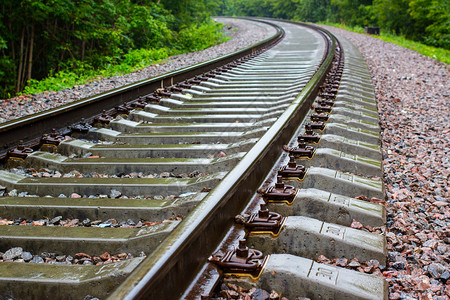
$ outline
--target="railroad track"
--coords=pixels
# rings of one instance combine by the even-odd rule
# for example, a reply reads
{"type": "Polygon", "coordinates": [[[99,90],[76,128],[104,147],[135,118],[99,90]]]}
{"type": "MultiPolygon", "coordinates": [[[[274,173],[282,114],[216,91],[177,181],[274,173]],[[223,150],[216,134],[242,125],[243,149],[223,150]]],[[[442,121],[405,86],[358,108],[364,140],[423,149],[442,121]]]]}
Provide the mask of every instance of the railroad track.
{"type": "Polygon", "coordinates": [[[381,176],[379,129],[371,80],[360,54],[346,40],[338,42],[326,32],[293,23],[270,21],[278,29],[275,36],[254,48],[186,70],[147,81],[44,114],[9,123],[0,128],[0,134],[11,141],[3,149],[22,138],[26,143],[5,155],[4,169],[0,173],[0,185],[5,187],[6,197],[0,198],[4,226],[0,226],[1,235],[0,296],[14,298],[41,298],[82,299],[88,295],[105,299],[149,299],[206,298],[222,293],[216,289],[223,282],[274,290],[291,299],[299,296],[315,298],[387,298],[387,287],[382,278],[316,262],[319,256],[387,262],[384,235],[349,228],[353,220],[375,227],[382,227],[386,221],[383,206],[354,198],[359,196],[384,198],[381,176]],[[49,132],[52,127],[61,129],[38,139],[36,133],[49,132]],[[94,106],[105,108],[104,113],[93,116],[94,106]],[[62,127],[78,121],[70,130],[62,127]],[[86,116],[86,120],[79,122],[79,115],[86,116]],[[281,166],[285,173],[277,173],[281,166]]]}

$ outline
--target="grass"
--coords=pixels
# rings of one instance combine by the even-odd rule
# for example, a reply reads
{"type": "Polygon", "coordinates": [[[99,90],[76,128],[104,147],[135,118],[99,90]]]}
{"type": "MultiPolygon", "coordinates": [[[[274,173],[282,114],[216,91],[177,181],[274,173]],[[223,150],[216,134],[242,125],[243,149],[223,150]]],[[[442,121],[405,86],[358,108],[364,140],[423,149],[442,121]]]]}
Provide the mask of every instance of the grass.
{"type": "Polygon", "coordinates": [[[80,85],[110,77],[127,74],[144,68],[151,65],[166,61],[168,57],[189,52],[202,50],[220,43],[231,39],[223,33],[223,24],[216,23],[214,24],[203,24],[195,28],[188,28],[179,32],[179,40],[185,43],[177,49],[170,48],[150,49],[135,49],[118,58],[102,57],[102,60],[106,61],[101,68],[96,69],[88,64],[78,61],[75,62],[76,68],[68,68],[55,74],[51,74],[46,78],[39,80],[32,79],[28,81],[27,86],[17,95],[28,95],[40,93],[47,91],[58,91],[80,85]]]}
{"type": "MultiPolygon", "coordinates": [[[[371,36],[406,48],[416,51],[421,54],[447,64],[450,64],[450,51],[442,48],[438,48],[410,40],[409,40],[402,36],[398,36],[393,34],[381,32],[379,36],[373,35],[371,36]]],[[[364,33],[364,28],[358,26],[356,27],[352,27],[341,24],[329,23],[319,23],[324,25],[331,26],[343,29],[349,31],[359,33],[364,33]]]]}
{"type": "Polygon", "coordinates": [[[110,77],[126,74],[139,70],[149,65],[158,63],[163,61],[171,55],[178,54],[174,51],[167,51],[167,49],[135,49],[126,54],[121,62],[117,64],[107,64],[101,69],[94,69],[88,66],[80,65],[77,69],[65,71],[61,71],[44,79],[40,80],[32,79],[28,81],[28,84],[19,95],[27,95],[39,93],[46,91],[58,91],[78,85],[80,85],[110,77]]]}

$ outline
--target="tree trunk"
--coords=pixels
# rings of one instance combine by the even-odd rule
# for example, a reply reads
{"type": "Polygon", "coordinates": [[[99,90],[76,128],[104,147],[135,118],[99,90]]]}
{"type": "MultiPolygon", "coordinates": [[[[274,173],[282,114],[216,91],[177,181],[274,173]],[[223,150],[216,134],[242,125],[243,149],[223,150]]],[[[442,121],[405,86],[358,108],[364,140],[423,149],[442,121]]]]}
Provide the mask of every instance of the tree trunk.
{"type": "Polygon", "coordinates": [[[24,37],[25,27],[22,27],[21,37],[20,42],[19,64],[18,71],[18,75],[16,85],[16,93],[20,92],[22,73],[23,66],[23,62],[24,56],[23,58],[24,50],[23,52],[24,37]]]}
{"type": "Polygon", "coordinates": [[[81,45],[81,60],[83,63],[84,59],[85,53],[86,40],[84,39],[83,39],[81,45]]]}
{"type": "MultiPolygon", "coordinates": [[[[28,52],[29,46],[29,39],[24,39],[26,42],[24,49],[24,54],[22,70],[21,74],[20,89],[24,86],[26,81],[25,82],[26,76],[25,77],[26,72],[25,70],[26,68],[26,64],[28,60],[28,58],[29,50],[28,52]]],[[[28,30],[26,30],[27,32],[28,34],[28,30]]],[[[28,35],[27,33],[26,35],[28,35]]]]}
{"type": "Polygon", "coordinates": [[[57,66],[57,70],[56,73],[59,73],[61,67],[61,63],[63,62],[65,50],[63,49],[61,52],[61,54],[59,58],[57,66]]]}
{"type": "Polygon", "coordinates": [[[27,80],[28,82],[31,78],[32,67],[33,55],[34,34],[35,25],[34,20],[32,23],[30,39],[29,55],[28,62],[28,69],[27,80]]]}

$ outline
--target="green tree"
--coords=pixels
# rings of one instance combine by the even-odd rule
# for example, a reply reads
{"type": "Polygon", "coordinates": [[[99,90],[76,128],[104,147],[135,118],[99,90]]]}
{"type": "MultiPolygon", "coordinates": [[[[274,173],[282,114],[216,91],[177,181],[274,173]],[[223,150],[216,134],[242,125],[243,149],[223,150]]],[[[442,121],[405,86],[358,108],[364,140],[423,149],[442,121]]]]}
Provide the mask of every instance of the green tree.
{"type": "Polygon", "coordinates": [[[298,20],[309,22],[314,22],[325,21],[328,17],[330,13],[331,9],[331,4],[329,0],[301,0],[301,6],[297,9],[298,13],[297,21],[298,20]]]}
{"type": "Polygon", "coordinates": [[[369,25],[374,22],[371,13],[372,0],[331,0],[331,4],[334,6],[334,10],[332,14],[330,12],[329,16],[330,20],[334,22],[344,23],[350,26],[356,26],[354,25],[364,26],[369,25]]]}
{"type": "Polygon", "coordinates": [[[413,21],[410,16],[408,12],[409,6],[409,0],[374,0],[373,6],[375,15],[378,22],[383,29],[389,32],[396,34],[408,36],[412,34],[414,26],[413,21]]]}
{"type": "Polygon", "coordinates": [[[329,21],[336,23],[341,23],[351,26],[379,26],[383,31],[401,35],[414,40],[423,42],[430,45],[448,49],[450,41],[450,0],[252,0],[222,0],[220,8],[222,13],[226,15],[239,15],[269,17],[311,22],[329,21]]]}
{"type": "Polygon", "coordinates": [[[114,66],[124,61],[136,61],[133,54],[144,61],[143,54],[159,57],[163,54],[176,53],[180,51],[190,51],[221,41],[220,29],[210,21],[210,15],[220,9],[219,2],[211,0],[49,0],[1,0],[0,5],[0,51],[2,55],[0,62],[0,80],[3,98],[7,93],[18,92],[32,79],[41,79],[58,72],[78,69],[87,73],[93,70],[114,66]],[[186,39],[180,47],[177,39],[186,39]],[[186,34],[188,29],[193,30],[193,34],[186,34]]]}
{"type": "Polygon", "coordinates": [[[409,4],[409,12],[411,17],[414,21],[414,38],[417,40],[421,40],[430,45],[438,47],[442,47],[446,49],[450,49],[450,0],[412,0],[409,4]]]}

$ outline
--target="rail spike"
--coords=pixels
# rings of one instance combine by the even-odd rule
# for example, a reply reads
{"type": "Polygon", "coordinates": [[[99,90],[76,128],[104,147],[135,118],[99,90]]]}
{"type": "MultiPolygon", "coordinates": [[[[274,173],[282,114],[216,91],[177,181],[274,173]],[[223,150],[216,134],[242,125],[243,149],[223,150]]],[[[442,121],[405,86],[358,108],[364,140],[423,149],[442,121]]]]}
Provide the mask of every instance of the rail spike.
{"type": "Polygon", "coordinates": [[[303,179],[306,173],[305,168],[305,166],[301,165],[297,165],[294,155],[290,154],[292,155],[289,155],[290,159],[287,165],[281,167],[278,171],[278,175],[280,175],[285,178],[294,177],[301,179],[303,179]]]}
{"type": "Polygon", "coordinates": [[[277,181],[274,186],[271,186],[267,188],[263,193],[262,191],[263,198],[267,201],[285,201],[292,202],[294,199],[297,192],[297,189],[290,185],[287,185],[283,183],[281,174],[277,176],[277,181]]]}
{"type": "Polygon", "coordinates": [[[34,150],[28,147],[25,147],[22,140],[20,140],[18,145],[17,148],[14,149],[8,152],[8,158],[17,159],[23,159],[27,158],[28,154],[32,153],[33,151],[34,150]]]}
{"type": "Polygon", "coordinates": [[[264,256],[262,252],[258,250],[254,249],[249,249],[246,245],[246,240],[242,238],[239,242],[238,247],[229,251],[224,254],[220,253],[216,253],[207,259],[211,263],[217,266],[223,273],[230,274],[246,274],[255,277],[259,275],[262,269],[264,260],[264,256]]]}
{"type": "Polygon", "coordinates": [[[316,149],[312,146],[306,145],[306,143],[304,139],[300,138],[298,140],[298,146],[296,147],[291,147],[285,146],[284,145],[283,150],[287,151],[295,157],[298,158],[312,158],[316,149]]]}
{"type": "Polygon", "coordinates": [[[239,215],[235,217],[235,222],[243,225],[248,232],[259,233],[271,232],[272,234],[276,235],[280,232],[284,219],[279,213],[274,212],[270,212],[267,208],[267,204],[261,203],[259,211],[250,215],[239,215]]]}

